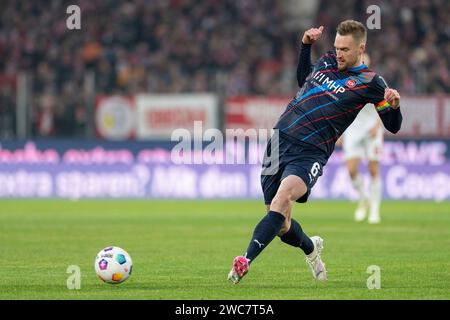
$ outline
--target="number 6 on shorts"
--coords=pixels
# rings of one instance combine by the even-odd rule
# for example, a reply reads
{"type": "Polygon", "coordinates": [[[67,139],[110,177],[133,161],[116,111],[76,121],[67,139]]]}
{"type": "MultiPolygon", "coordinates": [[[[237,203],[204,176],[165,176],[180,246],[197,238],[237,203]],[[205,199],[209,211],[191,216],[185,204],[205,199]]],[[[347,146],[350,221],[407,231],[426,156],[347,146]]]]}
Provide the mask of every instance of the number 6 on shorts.
{"type": "Polygon", "coordinates": [[[315,162],[312,167],[310,173],[311,171],[312,176],[315,177],[316,177],[319,172],[321,168],[320,163],[316,162],[315,162]]]}

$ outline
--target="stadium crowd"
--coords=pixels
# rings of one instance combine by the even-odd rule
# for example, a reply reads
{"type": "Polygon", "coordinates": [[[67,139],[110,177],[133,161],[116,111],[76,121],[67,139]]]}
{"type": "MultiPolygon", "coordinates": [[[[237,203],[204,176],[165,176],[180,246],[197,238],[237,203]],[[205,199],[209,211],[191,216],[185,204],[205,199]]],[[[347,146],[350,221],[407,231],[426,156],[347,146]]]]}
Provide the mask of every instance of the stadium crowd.
{"type": "MultiPolygon", "coordinates": [[[[95,92],[99,94],[151,92],[168,93],[213,91],[229,96],[238,94],[291,95],[296,92],[295,74],[299,41],[304,30],[290,30],[284,22],[283,1],[261,0],[205,0],[200,4],[192,0],[128,1],[76,0],[81,9],[81,30],[68,30],[66,24],[66,7],[72,3],[60,0],[40,1],[5,1],[0,6],[0,76],[6,77],[26,71],[31,77],[33,135],[40,136],[64,135],[83,136],[89,116],[86,110],[87,91],[85,86],[86,74],[95,74],[95,92]]],[[[336,24],[346,18],[366,20],[369,15],[365,12],[368,5],[380,3],[381,11],[381,30],[370,30],[367,49],[372,58],[372,66],[403,94],[440,93],[450,92],[450,2],[443,0],[338,1],[320,0],[316,22],[326,27],[324,40],[313,49],[315,57],[332,47],[336,24]]],[[[5,137],[5,127],[14,132],[15,87],[0,77],[0,100],[1,136],[5,137]]]]}

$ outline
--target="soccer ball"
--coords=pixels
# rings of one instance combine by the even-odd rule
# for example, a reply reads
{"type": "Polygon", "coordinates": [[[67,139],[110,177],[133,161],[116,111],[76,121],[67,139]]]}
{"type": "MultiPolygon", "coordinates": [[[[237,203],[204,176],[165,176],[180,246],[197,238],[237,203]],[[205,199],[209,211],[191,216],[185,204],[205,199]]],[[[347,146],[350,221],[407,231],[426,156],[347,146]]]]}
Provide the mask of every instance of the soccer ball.
{"type": "Polygon", "coordinates": [[[132,260],[129,254],[124,250],[118,247],[112,246],[104,249],[100,251],[97,255],[95,259],[95,270],[98,277],[104,282],[112,284],[116,284],[124,282],[131,275],[132,269],[132,260]]]}

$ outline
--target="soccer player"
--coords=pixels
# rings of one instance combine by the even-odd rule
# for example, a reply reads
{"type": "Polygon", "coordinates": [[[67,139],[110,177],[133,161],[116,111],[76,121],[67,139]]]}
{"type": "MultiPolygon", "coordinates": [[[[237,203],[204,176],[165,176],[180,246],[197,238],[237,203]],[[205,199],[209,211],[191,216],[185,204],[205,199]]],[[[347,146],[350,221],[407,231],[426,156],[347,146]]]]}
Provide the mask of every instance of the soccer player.
{"type": "MultiPolygon", "coordinates": [[[[342,145],[347,168],[349,172],[353,186],[358,193],[359,198],[358,205],[354,214],[354,219],[359,222],[365,219],[369,210],[368,222],[371,224],[376,224],[380,222],[380,208],[382,188],[380,177],[379,162],[381,156],[383,145],[383,130],[382,123],[375,110],[372,104],[367,104],[360,112],[352,124],[346,130],[342,136],[342,145]],[[366,198],[363,179],[359,173],[360,160],[365,157],[368,159],[368,167],[371,178],[369,192],[369,196],[366,198]]],[[[363,58],[364,65],[370,66],[370,59],[368,55],[364,53],[363,58]]]]}
{"type": "Polygon", "coordinates": [[[359,111],[368,103],[373,103],[384,125],[390,132],[397,133],[401,126],[402,118],[400,110],[400,95],[396,90],[388,88],[383,79],[362,63],[362,56],[365,51],[367,32],[363,24],[352,19],[339,23],[334,44],[335,49],[326,53],[315,64],[311,65],[311,45],[321,37],[323,26],[307,30],[303,35],[297,70],[297,79],[300,90],[290,102],[274,127],[275,134],[269,141],[263,164],[263,172],[261,179],[267,213],[256,226],[245,254],[234,259],[228,279],[236,284],[247,274],[250,265],[275,237],[279,236],[282,242],[301,249],[306,256],[306,260],[311,269],[314,279],[319,280],[327,280],[327,271],[321,257],[323,246],[323,238],[316,236],[308,237],[298,222],[290,216],[293,202],[305,203],[323,168],[334,149],[336,141],[356,117],[359,111]],[[275,172],[269,175],[265,169],[273,169],[273,163],[277,163],[275,172]],[[274,150],[278,150],[278,158],[273,157],[274,150]]]}

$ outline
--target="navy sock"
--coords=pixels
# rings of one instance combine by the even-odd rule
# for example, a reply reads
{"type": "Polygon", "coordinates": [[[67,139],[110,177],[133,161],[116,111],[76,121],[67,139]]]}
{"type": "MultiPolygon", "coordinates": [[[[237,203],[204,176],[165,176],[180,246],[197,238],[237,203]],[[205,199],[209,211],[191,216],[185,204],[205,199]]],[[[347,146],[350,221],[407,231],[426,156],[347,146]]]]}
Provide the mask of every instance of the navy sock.
{"type": "Polygon", "coordinates": [[[250,264],[275,237],[279,232],[284,222],[285,218],[282,214],[274,211],[269,211],[264,217],[258,224],[255,228],[251,241],[246,252],[245,257],[250,260],[249,262],[250,264]]]}
{"type": "Polygon", "coordinates": [[[303,250],[305,254],[309,254],[313,252],[314,248],[314,245],[312,241],[303,231],[299,223],[295,220],[291,218],[291,225],[289,231],[279,238],[283,241],[283,242],[295,247],[299,247],[303,250]]]}

